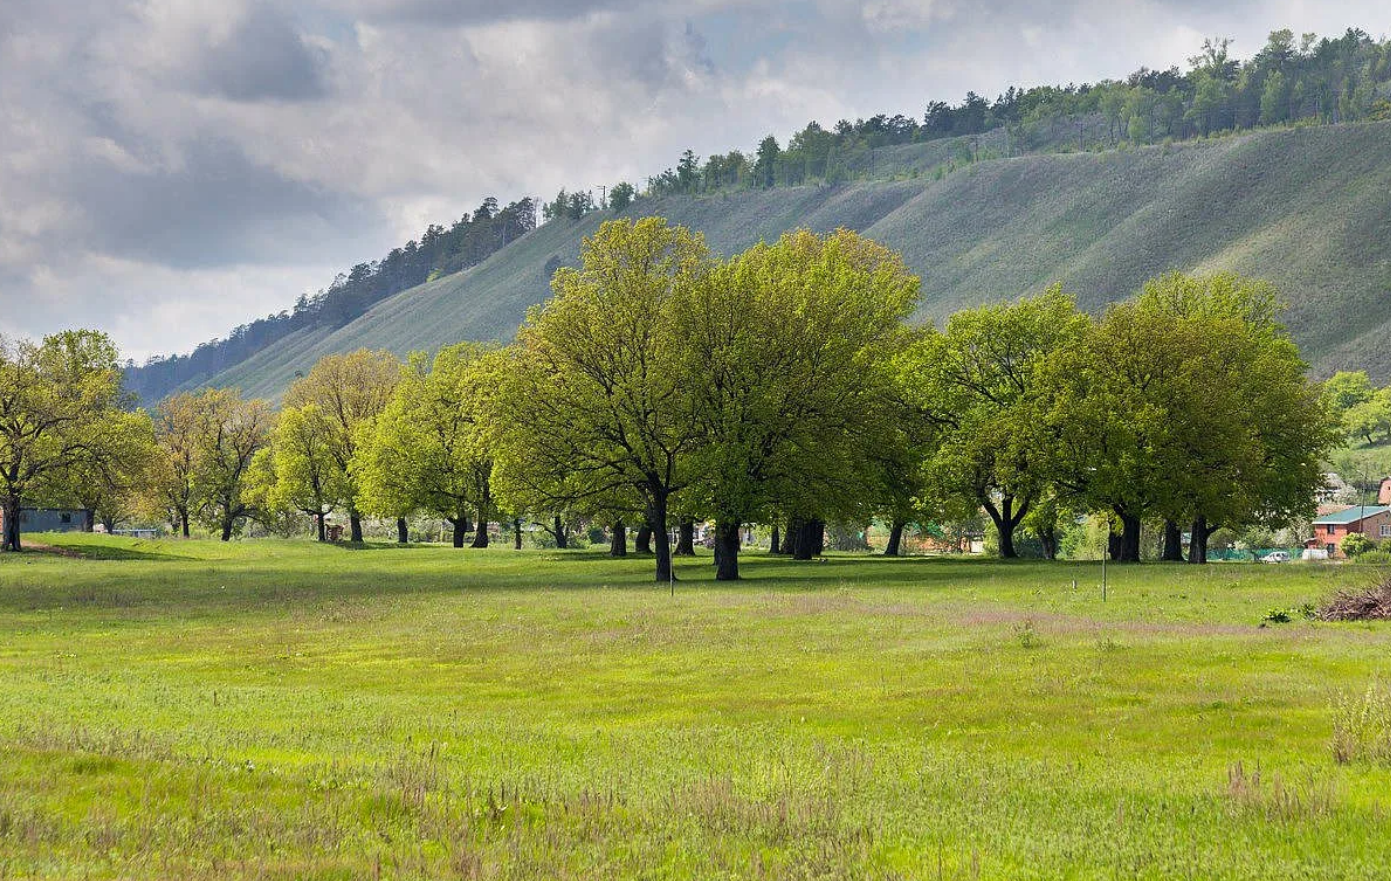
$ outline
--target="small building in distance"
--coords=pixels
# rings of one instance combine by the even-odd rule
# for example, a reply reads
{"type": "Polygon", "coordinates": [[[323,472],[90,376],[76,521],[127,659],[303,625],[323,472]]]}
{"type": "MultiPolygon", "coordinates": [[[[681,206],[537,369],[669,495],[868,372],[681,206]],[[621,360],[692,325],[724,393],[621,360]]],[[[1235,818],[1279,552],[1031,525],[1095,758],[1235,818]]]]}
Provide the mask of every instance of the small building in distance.
{"type": "Polygon", "coordinates": [[[1304,546],[1309,549],[1325,550],[1330,559],[1345,559],[1346,555],[1342,553],[1341,545],[1350,534],[1361,533],[1377,541],[1391,538],[1391,507],[1381,505],[1351,506],[1343,510],[1318,517],[1313,522],[1314,535],[1304,546]]]}
{"type": "Polygon", "coordinates": [[[1323,486],[1317,491],[1315,499],[1319,505],[1349,505],[1358,501],[1358,495],[1356,489],[1349,484],[1336,472],[1325,472],[1323,486]]]}
{"type": "Polygon", "coordinates": [[[1391,476],[1382,480],[1378,493],[1378,505],[1391,506],[1391,476]]]}
{"type": "MultiPolygon", "coordinates": [[[[86,520],[86,512],[72,509],[21,508],[19,520],[19,533],[70,532],[83,531],[86,520]]],[[[0,509],[0,535],[4,528],[4,512],[0,509]]]]}

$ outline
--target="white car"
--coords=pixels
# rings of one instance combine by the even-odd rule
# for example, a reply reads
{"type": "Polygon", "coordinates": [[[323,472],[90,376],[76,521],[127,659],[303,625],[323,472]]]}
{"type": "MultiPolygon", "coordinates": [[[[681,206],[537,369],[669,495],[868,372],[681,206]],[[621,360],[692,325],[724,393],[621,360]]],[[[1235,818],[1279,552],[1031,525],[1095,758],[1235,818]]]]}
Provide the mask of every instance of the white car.
{"type": "Polygon", "coordinates": [[[1262,558],[1261,562],[1270,563],[1282,563],[1289,562],[1291,556],[1285,551],[1275,551],[1262,558]]]}

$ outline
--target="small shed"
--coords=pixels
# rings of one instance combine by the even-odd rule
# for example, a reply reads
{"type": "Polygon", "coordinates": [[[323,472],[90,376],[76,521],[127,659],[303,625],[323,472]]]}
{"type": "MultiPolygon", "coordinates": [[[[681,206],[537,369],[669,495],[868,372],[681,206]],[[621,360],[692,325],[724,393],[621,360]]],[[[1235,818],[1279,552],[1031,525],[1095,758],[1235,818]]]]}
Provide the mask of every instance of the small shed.
{"type": "MultiPolygon", "coordinates": [[[[83,531],[87,512],[75,509],[21,508],[19,520],[19,530],[21,534],[28,533],[76,532],[83,531]]],[[[4,531],[4,513],[0,510],[0,532],[4,531]]]]}

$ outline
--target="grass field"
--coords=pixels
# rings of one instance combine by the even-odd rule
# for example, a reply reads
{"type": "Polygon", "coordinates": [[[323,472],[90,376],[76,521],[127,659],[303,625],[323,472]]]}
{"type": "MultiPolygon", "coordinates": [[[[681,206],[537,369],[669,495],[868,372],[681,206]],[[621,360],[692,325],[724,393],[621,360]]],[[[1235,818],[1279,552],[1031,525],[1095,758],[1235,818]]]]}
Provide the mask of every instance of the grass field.
{"type": "Polygon", "coordinates": [[[1391,768],[1332,757],[1335,706],[1391,674],[1391,627],[1305,623],[1259,626],[1269,608],[1297,606],[1371,574],[1344,566],[1113,567],[1104,603],[1097,565],[841,557],[801,564],[749,555],[742,584],[714,584],[708,558],[681,564],[674,595],[649,583],[650,560],[612,561],[597,553],[376,547],[360,550],[291,542],[159,542],[50,535],[67,552],[0,557],[0,878],[744,878],[1385,878],[1390,861],[1391,768]]]}

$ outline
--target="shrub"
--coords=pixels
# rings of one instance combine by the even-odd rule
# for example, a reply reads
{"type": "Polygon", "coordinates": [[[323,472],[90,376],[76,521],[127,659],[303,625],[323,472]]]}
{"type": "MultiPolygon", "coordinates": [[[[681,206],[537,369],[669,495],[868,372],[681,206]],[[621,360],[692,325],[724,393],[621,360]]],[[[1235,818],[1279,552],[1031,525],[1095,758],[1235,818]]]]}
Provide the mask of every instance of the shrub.
{"type": "Polygon", "coordinates": [[[1284,608],[1274,608],[1268,611],[1264,617],[1262,622],[1271,623],[1288,623],[1298,618],[1308,620],[1312,620],[1318,616],[1318,612],[1312,603],[1305,603],[1298,607],[1284,608]]]}
{"type": "Polygon", "coordinates": [[[1333,706],[1334,728],[1331,747],[1335,760],[1339,763],[1363,762],[1381,764],[1391,763],[1391,690],[1374,683],[1361,697],[1354,697],[1342,694],[1333,706]]]}
{"type": "Polygon", "coordinates": [[[1363,552],[1356,557],[1355,562],[1362,565],[1368,565],[1391,566],[1391,549],[1379,548],[1379,549],[1363,552]]]}
{"type": "Polygon", "coordinates": [[[1035,623],[1031,618],[1026,620],[1012,627],[1013,636],[1024,649],[1032,649],[1037,647],[1040,643],[1035,623]]]}
{"type": "Polygon", "coordinates": [[[1341,543],[1341,550],[1350,558],[1355,558],[1367,552],[1377,550],[1377,543],[1362,533],[1351,533],[1341,543]]]}

